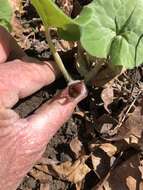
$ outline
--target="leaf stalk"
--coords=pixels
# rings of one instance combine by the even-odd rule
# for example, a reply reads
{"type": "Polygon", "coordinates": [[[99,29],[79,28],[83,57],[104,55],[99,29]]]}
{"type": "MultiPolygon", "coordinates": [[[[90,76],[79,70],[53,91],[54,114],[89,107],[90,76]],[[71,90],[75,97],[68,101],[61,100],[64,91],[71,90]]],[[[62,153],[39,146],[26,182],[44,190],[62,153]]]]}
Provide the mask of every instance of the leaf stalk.
{"type": "Polygon", "coordinates": [[[68,72],[65,67],[63,63],[61,58],[56,50],[56,49],[52,41],[52,39],[50,33],[50,28],[45,28],[46,32],[45,31],[46,35],[46,39],[50,48],[51,51],[55,60],[55,61],[57,64],[64,77],[68,83],[71,83],[73,80],[68,72]]]}

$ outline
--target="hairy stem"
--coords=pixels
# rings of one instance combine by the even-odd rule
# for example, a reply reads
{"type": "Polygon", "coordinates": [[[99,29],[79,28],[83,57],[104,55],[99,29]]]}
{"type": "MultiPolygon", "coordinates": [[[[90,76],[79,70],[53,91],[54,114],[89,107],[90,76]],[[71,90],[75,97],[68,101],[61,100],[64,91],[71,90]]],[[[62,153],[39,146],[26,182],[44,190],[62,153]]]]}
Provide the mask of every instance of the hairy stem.
{"type": "Polygon", "coordinates": [[[46,28],[46,38],[49,45],[51,51],[55,60],[55,61],[57,64],[63,75],[69,84],[70,83],[73,81],[73,80],[67,71],[61,59],[61,58],[56,50],[55,46],[53,44],[50,33],[50,29],[48,28],[46,28]]]}

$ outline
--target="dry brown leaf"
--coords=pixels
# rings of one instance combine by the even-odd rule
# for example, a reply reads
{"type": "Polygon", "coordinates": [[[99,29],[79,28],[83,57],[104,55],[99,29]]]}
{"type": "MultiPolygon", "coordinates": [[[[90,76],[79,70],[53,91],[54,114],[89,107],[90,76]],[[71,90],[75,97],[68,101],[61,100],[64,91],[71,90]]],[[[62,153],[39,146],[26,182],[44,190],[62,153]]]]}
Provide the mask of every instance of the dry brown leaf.
{"type": "Polygon", "coordinates": [[[94,153],[91,156],[91,160],[94,171],[100,180],[101,179],[105,177],[105,176],[108,172],[111,166],[111,158],[100,149],[98,149],[100,148],[96,149],[94,153]]]}
{"type": "MultiPolygon", "coordinates": [[[[121,120],[121,124],[116,122],[116,120],[108,115],[106,114],[105,114],[98,119],[97,124],[98,122],[97,130],[102,134],[103,134],[110,137],[108,138],[103,138],[109,141],[117,141],[131,137],[131,136],[135,136],[136,138],[141,139],[142,138],[143,128],[143,98],[142,98],[138,100],[138,106],[136,106],[134,111],[133,112],[128,114],[128,118],[122,123],[122,121],[121,120]],[[116,125],[116,126],[118,126],[113,129],[111,128],[116,125]],[[111,137],[112,136],[114,137],[111,137]]],[[[137,139],[133,139],[137,142],[138,144],[138,140],[137,139]]],[[[130,143],[131,145],[131,142],[130,143]]]]}
{"type": "Polygon", "coordinates": [[[142,181],[139,186],[139,190],[143,190],[143,181],[142,181]]]}
{"type": "Polygon", "coordinates": [[[76,185],[76,190],[81,190],[82,188],[82,182],[78,182],[76,185]]]}
{"type": "Polygon", "coordinates": [[[89,146],[89,147],[92,152],[98,150],[96,149],[101,149],[110,157],[114,156],[117,152],[118,150],[117,146],[110,143],[106,143],[98,144],[96,142],[94,143],[92,142],[89,146]]]}
{"type": "Polygon", "coordinates": [[[110,143],[104,143],[100,145],[99,148],[103,150],[105,153],[106,151],[106,154],[110,157],[114,156],[117,152],[117,150],[118,152],[117,147],[110,143]]]}
{"type": "Polygon", "coordinates": [[[124,139],[125,142],[129,144],[139,144],[139,139],[136,137],[132,135],[129,137],[124,139]]]}
{"type": "Polygon", "coordinates": [[[141,101],[141,104],[135,108],[134,112],[128,115],[130,116],[126,119],[126,120],[121,126],[118,131],[117,135],[115,137],[108,139],[111,140],[122,140],[122,139],[130,137],[132,135],[140,139],[141,139],[143,131],[143,110],[142,112],[143,108],[143,101],[141,101]]]}
{"type": "Polygon", "coordinates": [[[38,170],[48,174],[49,170],[48,171],[48,166],[43,164],[41,165],[35,165],[35,168],[38,170]]]}
{"type": "MultiPolygon", "coordinates": [[[[41,171],[39,167],[38,171],[36,168],[33,168],[30,172],[30,174],[34,179],[39,180],[39,181],[44,183],[47,182],[49,177],[48,174],[44,173],[42,169],[41,171]]],[[[40,166],[43,167],[47,167],[45,166],[40,166]]]]}
{"type": "MultiPolygon", "coordinates": [[[[95,85],[99,87],[104,86],[111,82],[113,83],[113,81],[121,75],[125,70],[121,67],[119,66],[118,68],[116,65],[116,68],[110,67],[110,64],[107,65],[106,63],[106,66],[105,66],[98,71],[98,73],[96,73],[96,77],[94,74],[92,78],[94,80],[92,80],[95,85]]],[[[98,61],[98,65],[99,63],[101,61],[98,61]]],[[[102,61],[103,63],[103,60],[102,61]]]]}
{"type": "Polygon", "coordinates": [[[101,158],[99,157],[97,157],[92,154],[91,156],[92,166],[93,164],[93,168],[96,172],[97,168],[101,162],[101,158]]]}
{"type": "MultiPolygon", "coordinates": [[[[110,186],[108,182],[106,181],[105,180],[104,187],[100,187],[96,190],[113,190],[110,186]]],[[[95,189],[94,188],[94,190],[95,190],[95,189]]]]}
{"type": "Polygon", "coordinates": [[[97,118],[99,119],[95,121],[97,126],[96,125],[96,130],[105,137],[106,136],[112,136],[116,134],[117,132],[117,130],[113,127],[116,126],[118,124],[117,120],[113,118],[113,117],[108,114],[104,114],[99,118],[97,118]]]}
{"type": "Polygon", "coordinates": [[[83,150],[83,146],[81,142],[78,138],[77,136],[76,138],[72,139],[72,141],[70,143],[70,148],[72,151],[72,153],[73,151],[76,157],[77,158],[81,155],[83,150]]]}
{"type": "Polygon", "coordinates": [[[128,186],[130,190],[132,189],[130,188],[135,189],[136,189],[136,179],[131,176],[128,176],[126,179],[127,188],[128,186]]]}
{"type": "Polygon", "coordinates": [[[112,83],[109,83],[103,90],[101,94],[101,97],[104,103],[104,107],[107,112],[111,112],[110,111],[108,108],[108,107],[113,101],[114,97],[114,93],[112,85],[112,83]]]}
{"type": "Polygon", "coordinates": [[[91,170],[85,163],[86,159],[87,161],[88,156],[84,156],[80,158],[73,163],[69,161],[63,163],[59,165],[51,165],[52,171],[53,169],[56,174],[57,172],[57,174],[60,178],[71,182],[77,184],[77,183],[82,181],[86,175],[86,174],[90,172],[91,170]]]}
{"type": "Polygon", "coordinates": [[[50,190],[50,187],[48,183],[43,183],[45,184],[40,184],[40,190],[50,190]]]}
{"type": "MultiPolygon", "coordinates": [[[[13,14],[11,23],[12,27],[12,33],[11,33],[12,35],[16,40],[19,45],[23,48],[27,49],[31,46],[27,43],[29,43],[28,40],[26,45],[24,44],[25,38],[25,37],[23,33],[25,29],[23,27],[20,21],[21,20],[17,18],[15,14],[14,14],[13,14]]],[[[23,12],[22,0],[10,0],[11,5],[13,10],[13,13],[15,13],[15,11],[18,11],[21,15],[23,12]]],[[[29,29],[30,31],[30,28],[29,29]]]]}
{"type": "Polygon", "coordinates": [[[103,143],[105,144],[97,145],[96,146],[94,150],[94,152],[95,153],[91,154],[91,160],[94,171],[98,177],[100,180],[100,178],[104,178],[108,171],[109,171],[110,167],[111,166],[113,161],[115,158],[112,156],[116,154],[118,150],[117,147],[109,143],[103,143]]]}
{"type": "MultiPolygon", "coordinates": [[[[141,106],[136,107],[135,111],[133,112],[125,122],[123,125],[123,127],[127,129],[128,131],[129,129],[129,134],[131,134],[139,138],[143,137],[142,136],[143,128],[143,104],[140,105],[141,106]]],[[[143,103],[143,101],[141,102],[143,103]]]]}
{"type": "Polygon", "coordinates": [[[107,180],[108,181],[105,181],[103,185],[97,188],[95,186],[94,190],[138,190],[142,190],[143,186],[142,185],[141,173],[139,169],[140,160],[139,159],[139,155],[134,155],[128,160],[124,162],[120,165],[118,166],[113,170],[111,172],[107,180]]]}

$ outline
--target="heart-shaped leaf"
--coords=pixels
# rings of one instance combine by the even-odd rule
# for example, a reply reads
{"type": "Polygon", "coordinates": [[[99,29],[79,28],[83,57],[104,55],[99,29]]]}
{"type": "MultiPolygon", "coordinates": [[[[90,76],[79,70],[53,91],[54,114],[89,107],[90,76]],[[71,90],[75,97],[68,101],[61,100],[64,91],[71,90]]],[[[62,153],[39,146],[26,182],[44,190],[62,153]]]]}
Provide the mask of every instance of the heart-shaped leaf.
{"type": "Polygon", "coordinates": [[[78,18],[76,20],[81,27],[81,43],[84,48],[90,55],[95,56],[101,58],[107,58],[107,56],[110,56],[113,65],[121,65],[127,68],[132,68],[139,65],[143,63],[143,41],[142,37],[143,31],[143,0],[109,0],[111,1],[103,0],[93,0],[90,4],[85,7],[78,18]]]}
{"type": "Polygon", "coordinates": [[[0,0],[0,5],[1,3],[0,10],[0,25],[1,25],[7,29],[8,30],[12,29],[11,28],[10,24],[12,16],[12,9],[10,5],[8,0],[0,0]]]}

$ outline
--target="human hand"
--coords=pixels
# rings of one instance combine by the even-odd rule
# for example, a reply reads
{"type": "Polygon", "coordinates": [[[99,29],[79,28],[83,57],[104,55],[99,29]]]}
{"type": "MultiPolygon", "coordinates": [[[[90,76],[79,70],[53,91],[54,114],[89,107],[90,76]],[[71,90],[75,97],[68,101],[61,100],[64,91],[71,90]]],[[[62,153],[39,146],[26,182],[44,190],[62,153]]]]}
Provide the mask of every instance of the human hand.
{"type": "Polygon", "coordinates": [[[0,29],[0,190],[15,190],[23,178],[26,174],[32,167],[36,161],[40,158],[43,153],[45,149],[47,144],[52,137],[63,123],[68,120],[78,102],[82,100],[86,95],[86,91],[85,87],[81,82],[77,84],[73,84],[73,88],[79,91],[78,97],[74,98],[70,97],[68,87],[51,100],[46,103],[39,108],[34,114],[24,119],[20,118],[18,114],[11,109],[18,101],[20,99],[30,95],[35,92],[42,87],[51,83],[55,80],[58,70],[54,66],[54,64],[46,63],[39,64],[35,63],[25,55],[25,54],[19,47],[9,33],[5,31],[1,26],[0,29]]]}

